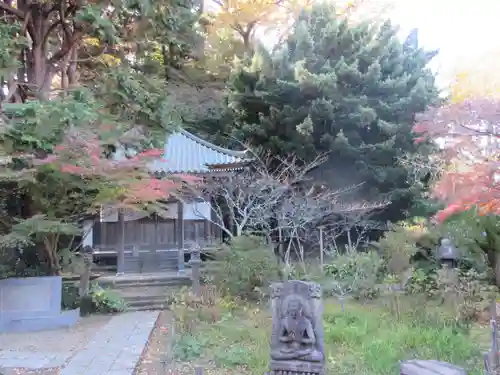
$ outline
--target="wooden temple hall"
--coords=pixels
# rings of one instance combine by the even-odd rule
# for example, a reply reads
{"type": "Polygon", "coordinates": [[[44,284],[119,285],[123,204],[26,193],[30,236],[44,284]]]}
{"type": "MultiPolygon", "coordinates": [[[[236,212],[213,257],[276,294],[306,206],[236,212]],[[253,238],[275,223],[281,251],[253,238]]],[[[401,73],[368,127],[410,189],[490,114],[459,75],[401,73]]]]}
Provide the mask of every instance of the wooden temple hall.
{"type": "MultiPolygon", "coordinates": [[[[134,211],[126,211],[114,209],[104,209],[99,218],[85,223],[86,233],[83,244],[93,247],[96,260],[105,259],[112,262],[116,259],[117,273],[145,273],[163,271],[176,271],[183,272],[185,264],[189,257],[190,244],[196,241],[203,249],[219,243],[222,238],[222,232],[215,223],[216,217],[208,200],[193,200],[187,201],[167,201],[167,214],[155,215],[134,211]]],[[[195,175],[226,174],[242,168],[249,160],[245,151],[233,151],[216,146],[184,130],[181,130],[166,137],[165,150],[163,157],[166,161],[153,162],[151,166],[152,172],[197,174],[195,175]]]]}

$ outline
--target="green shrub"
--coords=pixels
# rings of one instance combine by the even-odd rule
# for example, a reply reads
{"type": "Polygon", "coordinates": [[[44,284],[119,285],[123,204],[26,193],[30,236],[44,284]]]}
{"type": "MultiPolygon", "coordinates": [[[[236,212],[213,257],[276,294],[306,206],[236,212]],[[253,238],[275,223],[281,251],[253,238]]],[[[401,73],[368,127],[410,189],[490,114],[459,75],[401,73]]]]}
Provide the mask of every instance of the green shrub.
{"type": "Polygon", "coordinates": [[[395,226],[393,229],[385,233],[383,237],[379,240],[378,245],[381,254],[385,260],[387,272],[392,275],[401,276],[405,273],[405,271],[412,267],[412,258],[418,253],[419,249],[416,244],[416,234],[413,232],[402,226],[395,226]]]}
{"type": "Polygon", "coordinates": [[[183,334],[191,334],[196,330],[196,325],[200,322],[205,322],[214,323],[220,321],[223,302],[217,290],[214,286],[208,285],[201,286],[199,295],[195,295],[190,288],[184,287],[168,296],[166,301],[170,309],[174,313],[176,330],[183,334]]]}
{"type": "Polygon", "coordinates": [[[231,368],[238,366],[243,366],[247,364],[250,356],[250,349],[244,345],[238,344],[234,344],[230,348],[216,351],[214,354],[216,364],[222,367],[231,368]]]}
{"type": "Polygon", "coordinates": [[[496,288],[488,283],[489,274],[480,273],[473,269],[465,270],[458,270],[441,269],[436,272],[435,283],[437,288],[432,291],[434,297],[453,310],[455,315],[456,320],[462,323],[469,323],[475,321],[478,316],[487,309],[491,302],[495,298],[496,288]]]}
{"type": "Polygon", "coordinates": [[[439,239],[442,235],[442,228],[436,227],[429,228],[421,221],[416,223],[401,223],[392,226],[391,230],[385,233],[376,246],[379,250],[380,254],[384,259],[387,273],[396,277],[401,284],[406,284],[408,276],[413,268],[422,268],[428,271],[432,270],[436,268],[436,264],[434,256],[438,243],[439,239]]]}
{"type": "Polygon", "coordinates": [[[378,291],[377,284],[380,271],[383,265],[382,258],[375,252],[362,253],[355,250],[349,250],[344,254],[335,256],[333,260],[325,266],[325,271],[330,280],[327,280],[325,287],[327,291],[341,298],[348,296],[352,296],[359,299],[371,299],[378,296],[378,291]]]}
{"type": "Polygon", "coordinates": [[[206,338],[197,336],[189,335],[184,334],[177,339],[174,343],[173,350],[175,358],[181,361],[191,361],[200,357],[205,349],[209,343],[209,340],[206,338]]]}
{"type": "Polygon", "coordinates": [[[436,279],[436,275],[435,270],[426,270],[421,268],[413,269],[411,276],[406,284],[405,292],[409,294],[425,294],[431,296],[437,288],[436,279]]]}
{"type": "Polygon", "coordinates": [[[101,288],[96,282],[92,286],[89,294],[92,299],[93,308],[95,312],[102,313],[115,313],[124,311],[126,307],[124,300],[115,292],[111,290],[101,288]]]}
{"type": "Polygon", "coordinates": [[[245,299],[258,299],[263,297],[272,282],[278,280],[279,270],[275,256],[271,248],[263,244],[262,239],[258,237],[248,236],[241,236],[233,239],[230,245],[225,245],[215,254],[215,258],[206,269],[205,278],[214,283],[224,296],[227,294],[245,299]]]}

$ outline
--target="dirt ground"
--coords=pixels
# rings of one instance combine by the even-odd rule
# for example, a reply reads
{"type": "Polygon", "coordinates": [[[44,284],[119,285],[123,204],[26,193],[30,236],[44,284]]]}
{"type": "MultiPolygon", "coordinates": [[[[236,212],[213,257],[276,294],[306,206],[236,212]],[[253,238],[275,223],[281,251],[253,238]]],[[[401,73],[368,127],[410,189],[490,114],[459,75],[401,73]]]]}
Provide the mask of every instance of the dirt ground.
{"type": "Polygon", "coordinates": [[[171,347],[173,339],[172,331],[171,327],[172,323],[172,316],[170,311],[162,311],[158,318],[155,326],[153,329],[147,344],[143,352],[139,363],[133,375],[162,375],[172,373],[171,371],[168,371],[169,356],[171,355],[171,347]]]}

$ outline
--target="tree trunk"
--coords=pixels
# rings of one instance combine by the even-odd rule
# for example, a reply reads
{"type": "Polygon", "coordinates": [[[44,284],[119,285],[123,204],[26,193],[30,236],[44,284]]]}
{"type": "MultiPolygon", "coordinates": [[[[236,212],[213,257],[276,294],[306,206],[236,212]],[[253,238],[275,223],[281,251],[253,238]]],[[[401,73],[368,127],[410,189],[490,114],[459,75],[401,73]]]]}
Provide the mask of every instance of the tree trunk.
{"type": "Polygon", "coordinates": [[[493,271],[495,279],[495,285],[500,288],[500,252],[496,250],[490,250],[488,253],[488,260],[493,271]]]}

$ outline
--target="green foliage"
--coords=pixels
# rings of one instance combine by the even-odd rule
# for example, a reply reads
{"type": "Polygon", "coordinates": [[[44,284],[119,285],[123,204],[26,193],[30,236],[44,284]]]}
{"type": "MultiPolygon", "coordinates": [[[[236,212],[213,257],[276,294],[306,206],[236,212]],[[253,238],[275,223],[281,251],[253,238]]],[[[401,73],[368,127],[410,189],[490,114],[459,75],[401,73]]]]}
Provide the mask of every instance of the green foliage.
{"type": "Polygon", "coordinates": [[[73,283],[63,282],[62,289],[62,297],[61,304],[62,304],[61,308],[64,310],[75,309],[79,307],[80,303],[79,288],[73,283]]]}
{"type": "Polygon", "coordinates": [[[209,285],[203,285],[200,289],[200,295],[198,296],[193,293],[191,288],[185,287],[169,296],[167,303],[170,309],[173,313],[176,319],[176,326],[177,330],[184,334],[192,334],[194,327],[197,321],[204,321],[214,323],[220,320],[221,316],[220,306],[225,305],[224,301],[220,299],[218,290],[214,287],[209,285]]]}
{"type": "Polygon", "coordinates": [[[410,294],[421,294],[432,295],[437,288],[436,277],[435,269],[431,270],[419,268],[412,270],[410,277],[406,284],[406,292],[410,294]]]}
{"type": "MultiPolygon", "coordinates": [[[[437,358],[466,368],[469,373],[481,374],[481,344],[465,330],[458,329],[454,321],[444,317],[443,312],[437,305],[420,301],[416,302],[416,298],[402,296],[400,303],[401,310],[397,315],[380,301],[373,301],[368,305],[351,301],[346,303],[345,311],[340,310],[337,303],[329,299],[325,299],[323,312],[326,365],[328,373],[343,374],[366,374],[385,375],[398,371],[398,363],[403,358],[437,358]]],[[[189,351],[191,355],[185,355],[179,350],[174,357],[181,367],[194,359],[204,363],[216,364],[216,373],[261,374],[268,370],[269,362],[269,342],[272,324],[269,311],[260,309],[255,306],[240,305],[233,315],[217,323],[199,322],[192,335],[180,335],[179,340],[185,341],[185,352],[189,351]]],[[[487,329],[480,331],[486,333],[487,329]]]]}
{"type": "Polygon", "coordinates": [[[227,130],[235,139],[247,141],[256,148],[284,157],[294,153],[306,159],[320,152],[330,152],[329,162],[319,168],[331,171],[336,179],[324,182],[346,186],[363,182],[363,194],[369,198],[384,196],[394,203],[386,210],[386,220],[401,220],[412,205],[412,199],[419,194],[425,183],[416,184],[409,179],[409,171],[398,160],[408,153],[428,153],[429,145],[416,146],[411,130],[416,113],[423,112],[428,105],[438,102],[438,94],[433,74],[426,66],[434,54],[421,49],[414,41],[400,42],[397,28],[388,22],[377,26],[372,23],[351,23],[335,16],[333,5],[322,3],[313,5],[311,12],[303,12],[296,22],[288,39],[271,54],[261,49],[255,55],[252,64],[238,63],[232,75],[229,105],[236,119],[227,130]],[[347,173],[345,166],[354,166],[347,173]]]}
{"type": "Polygon", "coordinates": [[[374,298],[378,295],[377,282],[379,277],[379,273],[383,265],[382,259],[374,252],[362,253],[355,250],[349,250],[344,254],[335,256],[333,260],[325,266],[325,271],[331,280],[326,280],[326,287],[328,291],[341,298],[348,296],[352,296],[356,298],[370,299],[374,298]]]}
{"type": "Polygon", "coordinates": [[[433,297],[438,298],[446,305],[450,306],[455,312],[455,316],[457,321],[465,323],[472,323],[477,319],[479,314],[487,310],[492,301],[496,301],[496,288],[489,283],[490,277],[487,273],[480,273],[473,269],[452,271],[444,269],[439,269],[436,274],[436,288],[433,297]]]}
{"type": "Polygon", "coordinates": [[[214,283],[222,293],[247,299],[254,299],[262,297],[270,284],[278,278],[278,270],[277,261],[271,248],[262,243],[262,238],[249,236],[243,236],[241,237],[233,238],[231,244],[224,246],[215,254],[216,258],[207,269],[206,273],[208,277],[212,277],[214,283]]]}
{"type": "Polygon", "coordinates": [[[487,309],[491,302],[496,299],[497,289],[489,283],[491,279],[489,273],[481,273],[473,269],[458,269],[454,270],[438,268],[431,271],[420,269],[415,269],[406,289],[406,293],[421,300],[424,299],[440,306],[448,313],[449,320],[454,322],[459,327],[467,327],[479,318],[487,309]]]}
{"type": "Polygon", "coordinates": [[[488,215],[482,216],[477,214],[476,210],[471,210],[453,216],[443,224],[443,230],[447,232],[454,240],[457,246],[463,252],[462,256],[477,267],[482,267],[484,269],[485,258],[494,254],[500,252],[500,218],[496,215],[488,215]]]}
{"type": "Polygon", "coordinates": [[[175,358],[176,358],[182,361],[190,361],[199,358],[203,352],[205,348],[209,343],[208,338],[198,337],[193,336],[184,334],[185,335],[180,336],[178,340],[175,341],[173,349],[175,358]]]}
{"type": "Polygon", "coordinates": [[[18,22],[8,23],[2,22],[0,26],[0,75],[8,73],[14,68],[18,68],[19,64],[18,60],[19,54],[19,50],[28,45],[28,40],[24,37],[18,35],[21,29],[21,24],[18,22]]]}
{"type": "Polygon", "coordinates": [[[118,38],[116,26],[111,21],[102,15],[102,6],[97,4],[88,4],[88,5],[78,10],[75,17],[75,21],[91,25],[91,29],[87,32],[92,36],[98,37],[104,43],[114,44],[118,42],[118,38]]]}
{"type": "Polygon", "coordinates": [[[226,367],[233,368],[237,366],[244,366],[247,362],[247,360],[250,355],[249,348],[242,345],[235,345],[227,350],[215,351],[215,359],[216,363],[220,366],[226,367]]]}
{"type": "Polygon", "coordinates": [[[94,283],[91,288],[89,295],[91,296],[94,309],[95,312],[107,314],[108,313],[115,313],[124,311],[126,307],[124,300],[115,292],[111,290],[105,289],[101,287],[96,283],[94,283]]]}
{"type": "Polygon", "coordinates": [[[425,227],[423,223],[409,225],[405,223],[400,223],[390,227],[392,228],[377,242],[376,246],[385,262],[387,272],[397,278],[399,282],[404,284],[408,275],[408,271],[415,266],[422,266],[427,262],[431,262],[434,258],[427,259],[428,252],[422,248],[421,243],[432,237],[435,238],[435,243],[431,244],[429,250],[434,251],[439,235],[436,230],[430,230],[425,227]]]}

